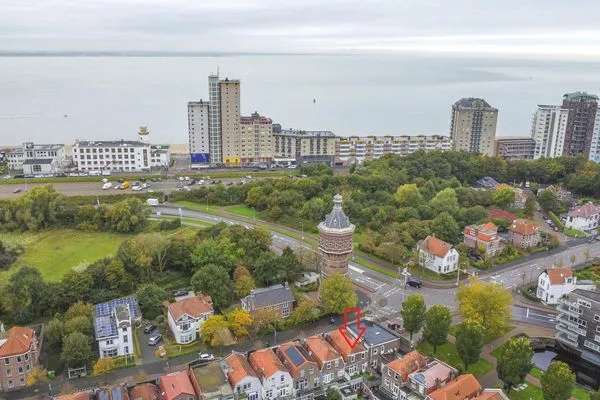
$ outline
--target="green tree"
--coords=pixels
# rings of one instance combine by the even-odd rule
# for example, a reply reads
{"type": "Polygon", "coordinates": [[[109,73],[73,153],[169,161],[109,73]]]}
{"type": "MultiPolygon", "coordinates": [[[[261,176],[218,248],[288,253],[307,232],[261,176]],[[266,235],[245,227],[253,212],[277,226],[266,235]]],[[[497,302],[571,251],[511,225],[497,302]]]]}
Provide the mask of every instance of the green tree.
{"type": "Polygon", "coordinates": [[[64,325],[62,321],[57,318],[53,318],[45,324],[44,331],[44,344],[50,348],[54,350],[58,350],[61,346],[64,333],[64,325]]]}
{"type": "Polygon", "coordinates": [[[545,400],[568,400],[571,396],[575,383],[575,375],[566,363],[558,361],[554,361],[550,365],[545,373],[541,376],[541,385],[543,394],[545,400]]]}
{"type": "Polygon", "coordinates": [[[64,332],[67,336],[75,332],[79,332],[87,336],[92,336],[92,326],[90,318],[86,316],[76,316],[64,322],[64,332]]]}
{"type": "Polygon", "coordinates": [[[423,297],[419,294],[412,294],[406,298],[402,304],[401,311],[401,317],[402,315],[404,329],[408,331],[410,335],[410,340],[412,340],[413,334],[421,329],[425,320],[426,306],[423,297]]]}
{"type": "Polygon", "coordinates": [[[196,269],[203,267],[210,264],[219,266],[225,269],[228,273],[233,272],[236,259],[235,249],[233,243],[227,238],[221,238],[220,240],[210,239],[205,240],[195,247],[192,256],[192,263],[196,269]]]}
{"type": "Polygon", "coordinates": [[[534,196],[530,195],[526,197],[525,208],[525,216],[529,218],[533,218],[534,215],[537,207],[536,201],[534,196]]]}
{"type": "Polygon", "coordinates": [[[331,314],[341,314],[345,308],[356,306],[358,300],[352,283],[350,279],[343,275],[334,273],[323,280],[321,284],[320,295],[325,312],[331,314]]]}
{"type": "Polygon", "coordinates": [[[495,189],[492,197],[494,204],[502,208],[506,208],[514,204],[515,200],[515,192],[510,186],[506,185],[502,185],[495,189]]]}
{"type": "Polygon", "coordinates": [[[452,215],[456,215],[459,209],[458,201],[455,190],[451,188],[446,188],[439,192],[430,200],[429,204],[433,210],[437,213],[446,212],[452,215]]]}
{"type": "Polygon", "coordinates": [[[79,332],[75,332],[65,336],[63,343],[63,349],[61,357],[67,366],[73,368],[78,368],[87,365],[93,356],[91,346],[91,338],[79,332]]]}
{"type": "Polygon", "coordinates": [[[228,273],[223,266],[209,264],[202,267],[195,272],[191,279],[191,284],[194,290],[198,293],[204,293],[211,296],[214,306],[218,309],[222,309],[228,306],[232,300],[232,283],[228,273]]]}
{"type": "Polygon", "coordinates": [[[460,234],[461,233],[460,228],[454,218],[449,213],[445,212],[441,212],[432,220],[431,225],[431,231],[439,238],[447,242],[452,243],[458,243],[460,234]]]}
{"type": "Polygon", "coordinates": [[[395,194],[395,199],[401,207],[416,207],[423,203],[423,198],[416,184],[412,183],[413,184],[404,184],[399,186],[395,194]]]}
{"type": "Polygon", "coordinates": [[[164,289],[153,283],[145,284],[139,287],[136,292],[136,297],[143,315],[147,320],[152,320],[162,314],[163,303],[168,297],[167,293],[164,289]]]}
{"type": "Polygon", "coordinates": [[[22,324],[30,322],[34,318],[40,316],[48,310],[50,293],[48,293],[48,286],[44,281],[39,271],[35,268],[25,266],[20,268],[8,278],[8,282],[0,293],[0,302],[7,316],[14,322],[18,324],[22,324]]]}
{"type": "Polygon", "coordinates": [[[464,322],[458,325],[456,333],[456,348],[459,356],[463,362],[464,370],[466,371],[470,365],[478,361],[484,344],[484,332],[482,327],[478,323],[472,322],[464,322]]]}
{"type": "Polygon", "coordinates": [[[529,339],[525,337],[520,337],[511,339],[502,346],[497,357],[497,369],[498,377],[503,381],[506,391],[509,392],[512,387],[522,383],[533,366],[531,360],[533,356],[533,350],[529,339]]]}
{"type": "Polygon", "coordinates": [[[246,272],[244,273],[234,273],[234,292],[237,298],[242,298],[250,294],[252,289],[256,288],[256,284],[253,278],[245,267],[240,266],[236,268],[236,272],[241,268],[246,272]]]}
{"type": "Polygon", "coordinates": [[[285,273],[285,279],[289,282],[291,282],[297,278],[300,273],[302,269],[302,265],[300,261],[292,249],[288,246],[286,246],[279,257],[278,262],[281,268],[285,273]]]}
{"type": "Polygon", "coordinates": [[[181,271],[190,272],[193,266],[192,261],[192,257],[193,245],[192,241],[184,238],[177,237],[170,240],[167,248],[166,257],[166,261],[170,268],[181,271]]]}
{"type": "Polygon", "coordinates": [[[144,205],[139,199],[130,197],[113,205],[108,209],[106,217],[109,229],[122,233],[129,233],[138,231],[145,225],[147,216],[147,211],[144,205]]]}
{"type": "Polygon", "coordinates": [[[88,318],[91,324],[94,306],[93,305],[82,301],[77,301],[69,306],[67,310],[64,315],[64,320],[69,320],[78,317],[84,317],[88,318]]]}
{"type": "Polygon", "coordinates": [[[554,192],[550,190],[544,190],[538,194],[538,202],[540,206],[546,213],[551,211],[555,213],[560,212],[562,207],[560,201],[554,192]]]}
{"type": "Polygon", "coordinates": [[[457,292],[457,297],[459,305],[459,310],[465,321],[479,323],[484,330],[486,337],[491,337],[499,332],[502,332],[507,325],[510,318],[510,306],[512,303],[512,298],[509,291],[495,283],[491,283],[475,280],[467,284],[460,287],[457,292]]]}
{"type": "Polygon", "coordinates": [[[29,189],[23,196],[16,200],[16,205],[19,211],[15,215],[18,224],[26,227],[30,230],[35,230],[46,229],[57,225],[60,221],[61,210],[64,208],[64,198],[54,190],[53,186],[40,186],[29,189]]]}
{"type": "Polygon", "coordinates": [[[430,307],[430,309],[426,311],[423,336],[433,347],[433,352],[435,353],[438,345],[446,343],[451,321],[451,315],[449,309],[445,306],[437,304],[430,307]]]}
{"type": "Polygon", "coordinates": [[[326,400],[342,400],[342,396],[339,390],[335,388],[331,387],[327,389],[326,394],[326,400]]]}
{"type": "Polygon", "coordinates": [[[286,280],[287,272],[282,264],[280,264],[279,259],[275,254],[269,251],[264,253],[258,257],[253,266],[254,275],[259,282],[266,286],[282,282],[286,280]]]}
{"type": "Polygon", "coordinates": [[[600,390],[590,391],[590,400],[600,400],[600,390]]]}

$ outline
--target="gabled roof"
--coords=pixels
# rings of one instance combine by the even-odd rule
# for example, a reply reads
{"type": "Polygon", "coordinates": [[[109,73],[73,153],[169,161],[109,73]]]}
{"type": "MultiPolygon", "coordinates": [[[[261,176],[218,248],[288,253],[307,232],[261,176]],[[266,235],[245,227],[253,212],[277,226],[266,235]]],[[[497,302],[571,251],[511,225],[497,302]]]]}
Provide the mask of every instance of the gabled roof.
{"type": "Polygon", "coordinates": [[[387,367],[401,376],[402,381],[408,381],[408,375],[420,369],[425,367],[427,363],[427,359],[420,353],[416,351],[412,351],[403,356],[392,361],[387,364],[387,367]]]}
{"type": "Polygon", "coordinates": [[[305,344],[308,351],[310,355],[314,357],[318,363],[321,368],[326,362],[328,362],[340,358],[340,354],[321,336],[311,336],[305,340],[305,344]]]}
{"type": "Polygon", "coordinates": [[[92,394],[90,392],[86,391],[79,391],[81,392],[76,392],[74,393],[57,396],[52,399],[54,400],[89,400],[92,398],[92,394]]]}
{"type": "Polygon", "coordinates": [[[130,400],[160,400],[160,393],[159,389],[155,384],[151,383],[143,383],[135,386],[129,390],[129,394],[130,400]]]}
{"type": "Polygon", "coordinates": [[[437,360],[425,366],[427,367],[421,371],[415,372],[410,375],[410,379],[414,380],[427,389],[435,387],[439,382],[443,382],[449,380],[457,371],[453,368],[444,363],[437,360]]]}
{"type": "Polygon", "coordinates": [[[549,280],[552,285],[560,285],[564,284],[567,278],[571,278],[573,276],[573,272],[571,268],[565,267],[555,267],[546,270],[549,280]]]}
{"type": "Polygon", "coordinates": [[[475,377],[471,374],[465,374],[458,377],[444,386],[432,392],[429,396],[432,400],[463,400],[477,396],[481,390],[481,386],[475,377]]]}
{"type": "Polygon", "coordinates": [[[268,348],[254,351],[249,356],[249,360],[250,364],[259,377],[265,378],[269,378],[274,374],[280,371],[287,371],[287,370],[280,361],[275,354],[272,349],[268,348]]]}
{"type": "Polygon", "coordinates": [[[365,351],[364,346],[359,342],[353,347],[351,347],[347,340],[343,336],[341,332],[337,329],[327,333],[326,337],[332,345],[342,356],[346,360],[349,355],[365,351]]]}
{"type": "Polygon", "coordinates": [[[8,330],[4,339],[0,339],[0,358],[23,354],[27,353],[31,349],[35,336],[33,329],[25,327],[14,326],[8,330]]]}
{"type": "Polygon", "coordinates": [[[577,217],[588,218],[600,213],[600,207],[590,202],[589,202],[584,205],[571,209],[567,214],[572,217],[577,217]]]}
{"type": "Polygon", "coordinates": [[[294,301],[293,293],[287,284],[284,285],[278,284],[265,288],[253,289],[250,294],[242,299],[242,302],[247,305],[251,309],[259,308],[294,301]]]}
{"type": "Polygon", "coordinates": [[[488,218],[493,219],[501,219],[511,223],[517,218],[516,214],[513,213],[505,210],[494,208],[493,208],[488,211],[488,218]]]}
{"type": "Polygon", "coordinates": [[[289,342],[281,345],[277,348],[276,353],[288,369],[292,377],[296,379],[300,378],[302,375],[302,369],[307,366],[312,366],[316,367],[316,363],[310,359],[303,347],[297,342],[289,342]]]}
{"type": "Polygon", "coordinates": [[[159,383],[161,394],[164,400],[172,400],[181,395],[184,394],[190,395],[195,397],[196,395],[192,384],[186,371],[178,371],[166,375],[162,375],[159,380],[159,383]]]}
{"type": "Polygon", "coordinates": [[[538,229],[537,225],[528,220],[524,219],[516,219],[509,228],[510,231],[517,233],[524,236],[532,235],[537,233],[538,229]]]}
{"type": "Polygon", "coordinates": [[[452,247],[449,243],[437,238],[431,235],[419,242],[420,247],[423,251],[438,257],[445,257],[452,247]]]}
{"type": "Polygon", "coordinates": [[[224,359],[228,367],[227,374],[228,379],[231,385],[234,386],[238,384],[242,380],[247,377],[253,377],[257,378],[257,375],[250,365],[247,359],[243,354],[233,352],[224,359]]]}
{"type": "Polygon", "coordinates": [[[485,389],[473,400],[508,400],[508,398],[504,392],[500,389],[485,389]]]}
{"type": "Polygon", "coordinates": [[[199,295],[201,296],[196,296],[185,298],[175,302],[168,304],[168,311],[175,321],[181,318],[184,314],[196,319],[206,314],[212,314],[214,311],[211,297],[207,295],[199,295]]]}

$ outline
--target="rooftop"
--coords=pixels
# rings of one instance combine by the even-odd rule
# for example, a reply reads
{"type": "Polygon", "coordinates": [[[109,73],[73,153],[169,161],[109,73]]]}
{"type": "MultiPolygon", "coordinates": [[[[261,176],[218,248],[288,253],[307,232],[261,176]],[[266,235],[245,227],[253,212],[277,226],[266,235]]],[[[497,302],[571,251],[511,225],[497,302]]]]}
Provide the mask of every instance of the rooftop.
{"type": "Polygon", "coordinates": [[[174,320],[180,319],[184,314],[196,319],[205,314],[213,314],[213,306],[211,297],[207,295],[199,295],[201,296],[196,296],[185,298],[175,302],[168,304],[168,312],[170,313],[174,320]]]}
{"type": "Polygon", "coordinates": [[[560,285],[565,283],[566,278],[569,278],[573,276],[573,272],[571,268],[565,267],[555,267],[546,270],[546,272],[552,285],[560,285]]]}
{"type": "Polygon", "coordinates": [[[122,139],[120,140],[78,140],[74,143],[76,147],[146,147],[150,144],[141,141],[127,140],[122,139]]]}
{"type": "Polygon", "coordinates": [[[310,353],[317,361],[321,367],[324,363],[340,358],[340,354],[321,336],[312,336],[307,338],[305,342],[306,346],[310,353]]]}
{"type": "Polygon", "coordinates": [[[133,321],[141,317],[141,312],[137,300],[134,296],[128,296],[95,305],[94,320],[94,324],[96,339],[114,336],[117,334],[117,319],[122,320],[129,320],[129,316],[133,321]]]}
{"type": "Polygon", "coordinates": [[[328,131],[313,131],[301,130],[287,129],[280,132],[275,133],[276,137],[277,136],[312,137],[335,138],[334,132],[328,131]]]}
{"type": "Polygon", "coordinates": [[[264,288],[253,289],[249,295],[242,299],[242,301],[249,305],[251,309],[257,308],[261,308],[266,306],[280,304],[286,302],[294,302],[294,297],[292,292],[288,285],[277,284],[264,288]]]}
{"type": "Polygon", "coordinates": [[[199,386],[203,393],[213,393],[218,392],[222,395],[232,394],[232,390],[226,377],[218,361],[214,361],[209,363],[194,367],[191,367],[191,373],[199,386]]]}
{"type": "Polygon", "coordinates": [[[509,228],[510,231],[517,233],[521,235],[532,235],[537,233],[538,229],[537,225],[530,221],[525,219],[516,219],[509,228]]]}
{"type": "Polygon", "coordinates": [[[584,205],[577,207],[571,209],[567,214],[571,217],[578,217],[587,218],[591,217],[600,213],[600,207],[590,202],[589,202],[584,205]]]}
{"type": "MultiPolygon", "coordinates": [[[[374,322],[366,320],[363,320],[360,324],[366,327],[366,330],[363,339],[364,343],[370,346],[383,344],[400,339],[397,335],[386,329],[382,326],[374,322]]],[[[348,329],[349,333],[355,337],[357,336],[356,321],[348,325],[348,329]]]]}
{"type": "Polygon", "coordinates": [[[308,365],[317,366],[314,362],[310,360],[303,347],[298,342],[289,342],[281,345],[277,348],[277,353],[284,364],[288,369],[291,375],[295,378],[299,378],[302,376],[301,367],[308,365]]]}
{"type": "Polygon", "coordinates": [[[193,397],[197,396],[186,371],[178,371],[166,375],[162,375],[159,380],[159,385],[162,396],[164,400],[173,400],[183,394],[191,395],[193,397]]]}
{"type": "Polygon", "coordinates": [[[455,102],[453,107],[460,108],[469,108],[484,109],[497,110],[491,106],[487,101],[481,98],[476,98],[470,97],[468,98],[462,98],[456,102],[455,102]]]}
{"type": "Polygon", "coordinates": [[[461,375],[446,385],[430,393],[429,397],[433,400],[465,400],[477,396],[481,390],[481,386],[475,377],[471,374],[464,374],[466,375],[461,375]]]}
{"type": "Polygon", "coordinates": [[[354,230],[354,225],[350,223],[349,219],[344,212],[342,206],[342,195],[336,194],[333,199],[334,205],[332,210],[326,217],[324,221],[319,224],[319,229],[324,228],[330,230],[354,230]]]}
{"type": "Polygon", "coordinates": [[[434,236],[430,235],[421,241],[419,243],[420,248],[427,253],[432,254],[438,257],[445,257],[452,247],[450,244],[434,236]]]}
{"type": "Polygon", "coordinates": [[[596,302],[600,303],[600,291],[594,290],[576,289],[571,292],[571,293],[576,295],[580,297],[586,298],[595,302],[596,302]]]}
{"type": "Polygon", "coordinates": [[[7,331],[4,338],[0,337],[0,357],[5,357],[23,354],[26,353],[30,350],[35,338],[35,333],[32,328],[15,326],[7,331]]]}
{"type": "Polygon", "coordinates": [[[37,158],[33,159],[25,159],[23,162],[24,165],[46,164],[52,164],[53,160],[52,158],[37,158]]]}
{"type": "Polygon", "coordinates": [[[587,92],[583,92],[577,91],[578,92],[567,93],[563,95],[563,100],[570,101],[598,101],[598,98],[599,99],[597,95],[589,94],[587,92]]]}
{"type": "Polygon", "coordinates": [[[271,348],[263,349],[257,350],[251,353],[248,358],[251,366],[256,371],[258,375],[264,378],[269,378],[274,374],[279,371],[287,371],[281,362],[271,348]]]}
{"type": "Polygon", "coordinates": [[[499,182],[493,178],[489,176],[485,176],[477,180],[474,184],[474,186],[479,187],[492,189],[499,185],[499,182]]]}
{"type": "Polygon", "coordinates": [[[423,370],[410,374],[410,378],[415,381],[427,388],[431,388],[437,385],[438,382],[445,381],[451,377],[457,371],[451,367],[446,364],[436,360],[428,365],[423,370]]]}
{"type": "Polygon", "coordinates": [[[257,375],[250,365],[245,355],[238,353],[232,353],[224,359],[228,367],[227,374],[229,381],[233,386],[237,385],[240,381],[246,377],[257,377],[257,375]]]}
{"type": "Polygon", "coordinates": [[[129,390],[129,394],[130,400],[160,400],[160,393],[159,389],[155,384],[151,383],[142,383],[135,386],[129,390]]]}
{"type": "Polygon", "coordinates": [[[410,374],[426,366],[428,360],[422,354],[416,351],[412,351],[403,356],[392,361],[387,364],[387,367],[395,372],[400,375],[403,381],[407,381],[410,374]]]}
{"type": "Polygon", "coordinates": [[[356,346],[352,347],[350,345],[339,330],[340,329],[336,329],[326,334],[326,335],[333,347],[345,358],[349,355],[361,352],[365,350],[363,345],[361,343],[357,343],[356,346]]]}

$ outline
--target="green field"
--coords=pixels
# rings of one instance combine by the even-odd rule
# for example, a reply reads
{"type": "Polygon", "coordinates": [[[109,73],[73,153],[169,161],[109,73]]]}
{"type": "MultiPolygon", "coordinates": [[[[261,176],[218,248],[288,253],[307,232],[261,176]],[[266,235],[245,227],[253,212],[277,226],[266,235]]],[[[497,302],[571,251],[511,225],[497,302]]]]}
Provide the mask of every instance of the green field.
{"type": "Polygon", "coordinates": [[[224,211],[234,214],[250,218],[255,218],[256,216],[256,211],[252,208],[248,207],[243,204],[231,206],[224,207],[224,211]]]}
{"type": "Polygon", "coordinates": [[[90,232],[65,229],[39,232],[11,233],[0,233],[0,240],[22,245],[25,251],[12,266],[9,270],[0,272],[0,280],[4,280],[19,267],[25,265],[33,266],[39,269],[45,279],[49,281],[58,281],[65,273],[74,268],[82,268],[99,259],[115,254],[119,246],[129,235],[100,232],[90,232]]]}
{"type": "MultiPolygon", "coordinates": [[[[432,346],[427,341],[423,341],[416,347],[420,352],[434,357],[456,368],[461,371],[464,371],[463,363],[458,354],[455,345],[448,342],[437,347],[437,350],[434,355],[432,346]]],[[[484,375],[492,369],[492,364],[481,358],[477,362],[469,366],[469,368],[465,371],[478,377],[484,375]]]]}

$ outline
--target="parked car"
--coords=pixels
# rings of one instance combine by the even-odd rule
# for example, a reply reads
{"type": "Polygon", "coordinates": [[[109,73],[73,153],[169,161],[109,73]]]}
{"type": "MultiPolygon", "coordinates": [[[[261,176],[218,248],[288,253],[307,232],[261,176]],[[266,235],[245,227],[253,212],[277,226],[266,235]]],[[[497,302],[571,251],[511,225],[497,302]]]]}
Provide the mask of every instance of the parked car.
{"type": "Polygon", "coordinates": [[[112,187],[112,183],[110,182],[105,182],[102,187],[102,190],[106,190],[111,188],[112,187]]]}
{"type": "Polygon", "coordinates": [[[162,340],[162,335],[160,334],[156,334],[158,335],[151,336],[148,341],[148,345],[153,346],[154,346],[161,342],[162,340]]]}
{"type": "Polygon", "coordinates": [[[207,353],[200,353],[199,356],[199,360],[202,361],[211,361],[215,359],[215,357],[213,354],[207,353]]]}
{"type": "Polygon", "coordinates": [[[152,332],[156,329],[156,325],[150,324],[149,324],[144,327],[144,333],[148,334],[152,332]]]}
{"type": "Polygon", "coordinates": [[[407,285],[416,288],[421,288],[422,286],[422,281],[416,278],[409,278],[407,281],[407,285]]]}

